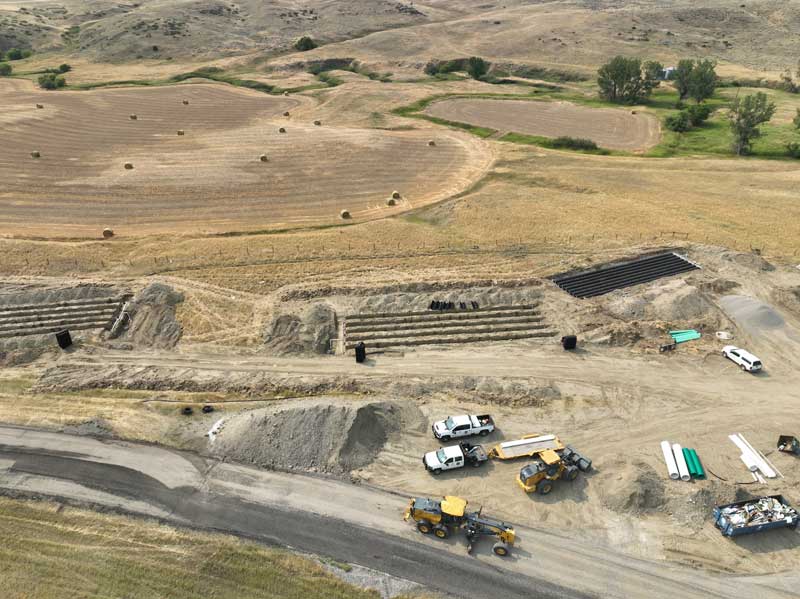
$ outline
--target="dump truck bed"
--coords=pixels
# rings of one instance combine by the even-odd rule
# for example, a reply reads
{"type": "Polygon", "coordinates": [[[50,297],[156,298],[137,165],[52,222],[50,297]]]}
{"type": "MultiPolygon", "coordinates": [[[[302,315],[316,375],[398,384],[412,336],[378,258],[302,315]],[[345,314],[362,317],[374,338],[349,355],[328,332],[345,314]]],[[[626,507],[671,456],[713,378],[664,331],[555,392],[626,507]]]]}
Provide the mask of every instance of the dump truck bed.
{"type": "Polygon", "coordinates": [[[489,451],[489,456],[504,460],[525,457],[529,457],[546,450],[560,450],[565,447],[561,441],[554,435],[530,435],[520,439],[497,444],[489,451]]]}

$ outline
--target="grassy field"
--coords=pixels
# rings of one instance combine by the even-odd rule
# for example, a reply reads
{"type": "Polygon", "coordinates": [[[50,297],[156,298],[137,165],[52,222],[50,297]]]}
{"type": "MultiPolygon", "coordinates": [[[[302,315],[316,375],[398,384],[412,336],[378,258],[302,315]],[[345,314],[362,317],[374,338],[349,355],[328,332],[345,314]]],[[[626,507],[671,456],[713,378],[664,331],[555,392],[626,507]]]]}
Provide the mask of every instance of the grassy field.
{"type": "Polygon", "coordinates": [[[174,599],[206,597],[218,599],[270,598],[291,599],[378,599],[379,593],[354,587],[341,581],[312,560],[281,550],[267,548],[229,536],[185,531],[147,521],[71,508],[48,502],[20,501],[0,498],[0,528],[3,532],[3,542],[0,548],[0,578],[3,582],[3,598],[11,599],[101,598],[151,599],[157,597],[174,599]]]}
{"type": "MultiPolygon", "coordinates": [[[[662,126],[662,138],[659,144],[648,151],[644,156],[658,158],[682,156],[732,156],[733,137],[727,120],[727,107],[737,91],[725,88],[720,90],[707,103],[716,109],[711,118],[704,124],[684,133],[675,133],[662,126]]],[[[620,105],[607,102],[588,89],[585,93],[559,88],[554,90],[542,86],[527,94],[492,93],[470,94],[450,93],[433,95],[393,110],[394,115],[424,119],[434,123],[464,130],[484,138],[489,137],[497,132],[492,129],[430,116],[422,112],[435,101],[457,98],[475,98],[542,101],[565,101],[597,108],[620,108],[620,105]]],[[[800,142],[800,135],[790,122],[800,104],[800,96],[773,90],[738,88],[738,93],[743,95],[765,91],[777,105],[776,118],[761,127],[762,135],[753,145],[752,157],[772,159],[787,159],[786,144],[793,141],[800,142]]],[[[655,114],[662,123],[666,117],[677,113],[678,94],[670,87],[666,86],[657,90],[646,104],[635,108],[655,114]]],[[[512,132],[503,136],[502,141],[552,148],[549,138],[512,132]]],[[[627,154],[623,152],[602,151],[598,153],[627,154]]]]}

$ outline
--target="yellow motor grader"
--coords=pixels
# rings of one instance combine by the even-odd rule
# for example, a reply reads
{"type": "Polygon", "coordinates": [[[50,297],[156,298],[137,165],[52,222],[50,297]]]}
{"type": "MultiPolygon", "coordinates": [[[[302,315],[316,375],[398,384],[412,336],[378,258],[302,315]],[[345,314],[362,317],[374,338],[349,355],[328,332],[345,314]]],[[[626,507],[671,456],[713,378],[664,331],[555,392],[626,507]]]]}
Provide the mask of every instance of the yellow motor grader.
{"type": "Polygon", "coordinates": [[[462,531],[469,542],[468,552],[472,551],[474,543],[482,536],[493,536],[499,539],[493,546],[493,552],[499,556],[507,556],[515,541],[515,532],[513,527],[501,521],[483,516],[480,509],[474,512],[467,512],[467,500],[452,496],[446,496],[441,499],[419,498],[412,499],[404,514],[404,520],[413,519],[416,523],[418,531],[424,534],[434,534],[437,538],[445,539],[453,532],[462,531]]]}

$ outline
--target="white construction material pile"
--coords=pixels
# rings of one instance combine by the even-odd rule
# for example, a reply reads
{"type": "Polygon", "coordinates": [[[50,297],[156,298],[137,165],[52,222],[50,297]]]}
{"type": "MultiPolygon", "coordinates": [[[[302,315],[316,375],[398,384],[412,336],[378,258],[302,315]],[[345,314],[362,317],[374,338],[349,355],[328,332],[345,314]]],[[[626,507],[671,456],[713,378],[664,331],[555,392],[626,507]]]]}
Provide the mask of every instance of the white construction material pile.
{"type": "Polygon", "coordinates": [[[783,520],[797,516],[797,511],[790,506],[783,504],[775,498],[769,497],[768,496],[743,505],[737,505],[726,507],[721,510],[721,514],[730,522],[736,526],[744,525],[748,526],[761,524],[783,520]]]}
{"type": "Polygon", "coordinates": [[[768,460],[761,453],[754,449],[746,439],[741,434],[738,433],[729,435],[729,439],[734,443],[741,452],[740,458],[751,473],[753,473],[754,479],[764,482],[763,477],[770,478],[774,478],[780,474],[768,460]]]}

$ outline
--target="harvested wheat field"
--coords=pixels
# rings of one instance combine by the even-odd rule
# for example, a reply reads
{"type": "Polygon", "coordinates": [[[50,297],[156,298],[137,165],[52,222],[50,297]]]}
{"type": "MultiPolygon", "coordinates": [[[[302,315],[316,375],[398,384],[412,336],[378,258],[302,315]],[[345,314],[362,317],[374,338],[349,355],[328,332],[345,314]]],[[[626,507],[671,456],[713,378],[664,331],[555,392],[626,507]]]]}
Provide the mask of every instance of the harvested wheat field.
{"type": "Polygon", "coordinates": [[[590,139],[602,147],[616,150],[643,151],[657,144],[660,138],[660,130],[658,120],[651,115],[638,113],[623,109],[590,108],[566,102],[554,102],[455,98],[436,102],[427,107],[426,113],[435,117],[495,129],[501,132],[513,132],[554,138],[562,136],[590,139]]]}
{"type": "Polygon", "coordinates": [[[96,235],[107,225],[122,234],[190,231],[226,231],[338,222],[341,209],[347,209],[354,220],[391,214],[446,198],[466,188],[489,168],[493,156],[484,143],[465,134],[444,131],[436,132],[437,147],[428,147],[429,131],[385,131],[313,125],[313,119],[294,122],[280,115],[310,102],[309,98],[273,96],[211,84],[51,93],[33,91],[28,83],[14,82],[0,84],[0,100],[7,108],[1,118],[0,144],[8,150],[0,158],[0,179],[7,183],[0,194],[0,229],[3,233],[72,236],[96,235]],[[400,190],[403,199],[394,207],[386,207],[386,199],[393,190],[400,190]]]}

